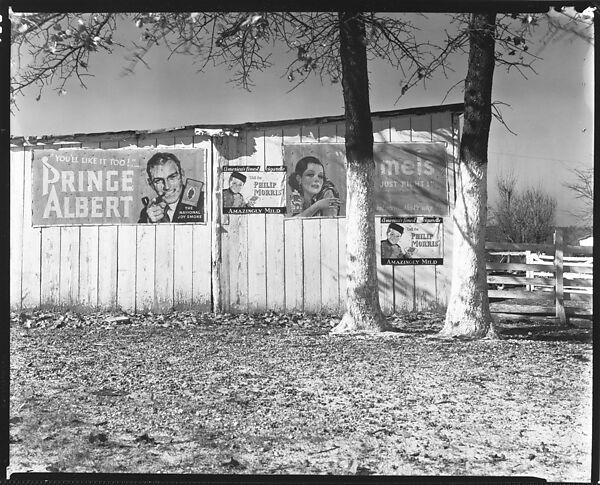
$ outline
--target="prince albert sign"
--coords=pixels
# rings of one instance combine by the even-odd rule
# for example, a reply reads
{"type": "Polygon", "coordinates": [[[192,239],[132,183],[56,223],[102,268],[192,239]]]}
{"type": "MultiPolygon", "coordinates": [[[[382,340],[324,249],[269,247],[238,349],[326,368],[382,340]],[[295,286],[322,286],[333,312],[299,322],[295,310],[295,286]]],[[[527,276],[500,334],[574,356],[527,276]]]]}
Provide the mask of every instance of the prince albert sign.
{"type": "Polygon", "coordinates": [[[204,149],[168,149],[68,150],[43,150],[34,152],[32,171],[33,226],[58,225],[83,225],[130,224],[154,222],[186,222],[201,223],[206,221],[205,206],[205,188],[206,174],[204,149]]]}
{"type": "MultiPolygon", "coordinates": [[[[32,213],[34,226],[69,225],[105,225],[167,222],[188,223],[206,223],[206,150],[186,148],[129,148],[125,149],[34,150],[32,165],[32,213]]],[[[304,192],[304,178],[308,178],[300,161],[309,157],[312,162],[307,168],[322,171],[322,180],[341,202],[337,215],[344,216],[347,197],[345,182],[345,152],[343,143],[285,145],[282,150],[284,165],[270,165],[264,171],[257,167],[223,167],[223,212],[241,214],[262,213],[291,215],[293,188],[290,183],[296,180],[295,190],[304,192]]],[[[447,212],[446,167],[446,148],[444,143],[379,143],[374,145],[374,155],[378,167],[376,179],[376,214],[380,216],[444,216],[447,212]]],[[[318,198],[318,194],[309,201],[310,193],[304,194],[302,203],[308,206],[318,198]]]]}

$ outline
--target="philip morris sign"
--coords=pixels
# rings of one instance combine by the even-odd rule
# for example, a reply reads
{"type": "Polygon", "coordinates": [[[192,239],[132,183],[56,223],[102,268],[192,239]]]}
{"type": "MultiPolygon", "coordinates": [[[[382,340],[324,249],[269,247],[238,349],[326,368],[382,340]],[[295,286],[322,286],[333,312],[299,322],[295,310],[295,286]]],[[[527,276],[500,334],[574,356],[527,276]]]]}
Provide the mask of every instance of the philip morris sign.
{"type": "Polygon", "coordinates": [[[32,162],[32,213],[34,226],[63,225],[95,225],[170,222],[205,222],[204,201],[205,167],[204,150],[160,148],[144,149],[88,150],[83,149],[35,151],[32,162]],[[170,212],[171,218],[162,216],[170,212]],[[148,213],[156,217],[148,217],[148,213]]]}

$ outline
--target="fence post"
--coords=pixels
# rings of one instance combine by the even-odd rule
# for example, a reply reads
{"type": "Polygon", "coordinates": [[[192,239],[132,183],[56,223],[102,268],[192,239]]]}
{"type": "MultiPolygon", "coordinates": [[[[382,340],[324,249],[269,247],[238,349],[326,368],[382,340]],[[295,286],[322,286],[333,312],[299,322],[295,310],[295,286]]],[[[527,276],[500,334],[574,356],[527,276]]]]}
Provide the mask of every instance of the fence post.
{"type": "MultiPolygon", "coordinates": [[[[528,264],[532,264],[531,250],[526,250],[525,253],[525,263],[528,264]]],[[[533,271],[526,271],[526,277],[528,278],[532,278],[535,276],[534,275],[533,271]]],[[[536,288],[532,285],[526,285],[526,290],[528,291],[532,291],[536,288]]]]}
{"type": "Polygon", "coordinates": [[[563,242],[563,236],[562,229],[556,228],[554,237],[555,249],[554,262],[555,270],[555,297],[556,317],[561,324],[566,324],[567,322],[566,314],[564,304],[563,264],[563,255],[564,251],[563,242]]]}

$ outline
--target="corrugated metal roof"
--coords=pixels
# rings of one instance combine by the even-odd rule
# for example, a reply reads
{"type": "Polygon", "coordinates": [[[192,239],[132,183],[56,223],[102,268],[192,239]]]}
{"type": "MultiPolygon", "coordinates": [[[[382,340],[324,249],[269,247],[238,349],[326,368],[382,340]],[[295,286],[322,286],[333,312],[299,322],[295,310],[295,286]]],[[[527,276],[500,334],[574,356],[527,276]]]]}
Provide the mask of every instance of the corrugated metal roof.
{"type": "MultiPolygon", "coordinates": [[[[180,131],[189,131],[193,133],[204,134],[208,136],[231,135],[243,130],[295,124],[320,124],[343,121],[346,117],[342,115],[310,118],[304,118],[242,123],[243,124],[197,124],[170,128],[146,130],[131,130],[108,132],[79,133],[63,135],[48,135],[11,137],[11,146],[22,146],[68,144],[77,144],[79,138],[88,137],[109,138],[116,139],[135,138],[143,135],[169,133],[180,131]]],[[[441,112],[463,113],[464,103],[453,103],[455,104],[438,105],[372,112],[372,117],[390,117],[412,115],[418,115],[441,112]]]]}

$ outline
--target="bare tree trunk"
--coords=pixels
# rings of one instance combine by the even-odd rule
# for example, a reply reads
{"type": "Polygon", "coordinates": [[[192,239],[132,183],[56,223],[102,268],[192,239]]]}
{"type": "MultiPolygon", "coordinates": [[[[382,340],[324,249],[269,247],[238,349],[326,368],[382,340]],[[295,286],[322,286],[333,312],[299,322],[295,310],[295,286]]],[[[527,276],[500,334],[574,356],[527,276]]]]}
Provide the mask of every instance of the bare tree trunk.
{"type": "Polygon", "coordinates": [[[467,77],[465,83],[465,107],[464,124],[460,148],[460,161],[457,181],[459,194],[454,213],[454,264],[452,272],[452,287],[444,326],[440,332],[441,336],[481,337],[495,335],[490,315],[486,276],[485,237],[485,227],[487,216],[487,155],[491,114],[491,96],[495,54],[494,34],[496,13],[472,13],[469,28],[470,48],[467,77]]]}
{"type": "Polygon", "coordinates": [[[379,304],[375,239],[374,202],[374,179],[375,165],[373,157],[373,133],[369,101],[367,62],[364,21],[360,13],[344,12],[339,14],[340,52],[342,67],[342,83],[345,109],[346,131],[345,139],[347,166],[347,239],[347,308],[342,320],[331,332],[338,333],[362,331],[378,332],[388,328],[379,304]]]}
{"type": "Polygon", "coordinates": [[[222,190],[220,172],[219,167],[223,165],[222,160],[226,137],[211,136],[211,145],[210,162],[212,182],[212,214],[210,215],[212,223],[211,249],[212,253],[211,264],[211,302],[212,312],[219,312],[223,311],[222,293],[221,289],[222,255],[222,209],[221,205],[222,197],[222,190]]]}

